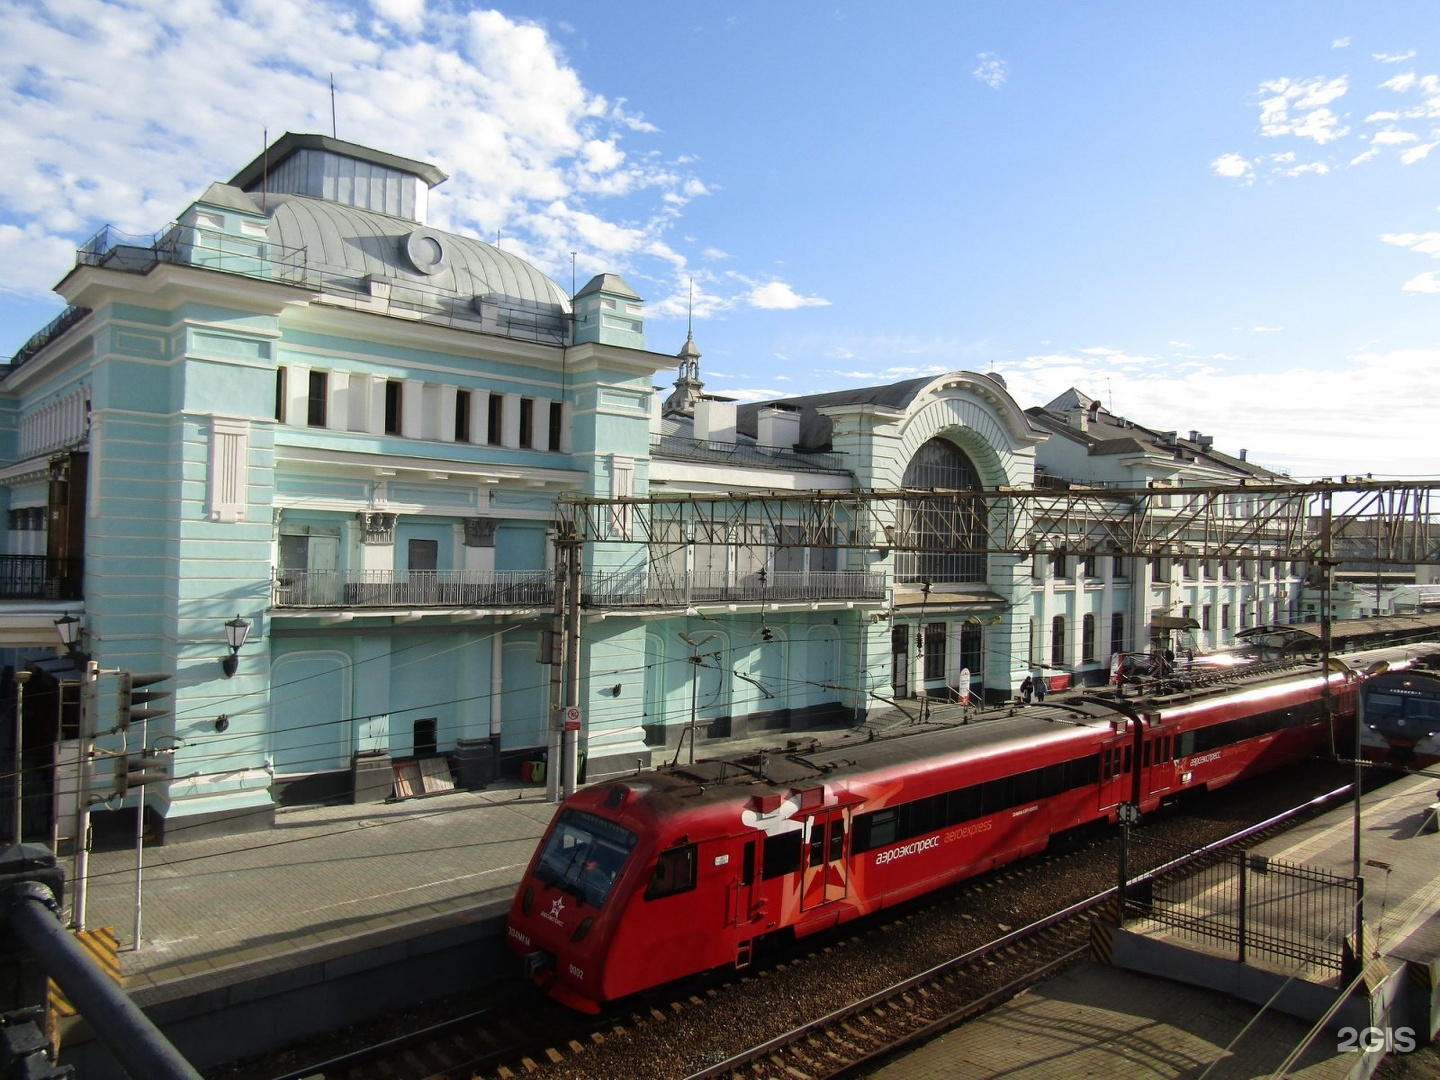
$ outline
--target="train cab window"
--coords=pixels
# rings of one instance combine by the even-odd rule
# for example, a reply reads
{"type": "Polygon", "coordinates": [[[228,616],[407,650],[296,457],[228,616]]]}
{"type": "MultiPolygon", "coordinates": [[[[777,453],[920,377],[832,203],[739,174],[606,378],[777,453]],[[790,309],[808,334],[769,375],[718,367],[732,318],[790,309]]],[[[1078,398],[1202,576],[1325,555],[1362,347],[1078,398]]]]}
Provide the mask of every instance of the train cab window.
{"type": "Polygon", "coordinates": [[[543,884],[557,886],[596,908],[603,907],[617,878],[624,869],[636,841],[634,834],[614,823],[591,813],[566,809],[552,830],[536,863],[534,874],[543,884]]]}
{"type": "Polygon", "coordinates": [[[753,884],[755,878],[756,842],[752,840],[746,842],[743,849],[741,879],[741,883],[745,885],[753,884]]]}
{"type": "Polygon", "coordinates": [[[645,899],[650,900],[691,890],[696,886],[697,845],[689,844],[661,852],[645,893],[645,899]]]}
{"type": "Polygon", "coordinates": [[[1152,750],[1153,743],[1150,740],[1144,743],[1142,750],[1142,768],[1149,768],[1151,764],[1152,750]]]}

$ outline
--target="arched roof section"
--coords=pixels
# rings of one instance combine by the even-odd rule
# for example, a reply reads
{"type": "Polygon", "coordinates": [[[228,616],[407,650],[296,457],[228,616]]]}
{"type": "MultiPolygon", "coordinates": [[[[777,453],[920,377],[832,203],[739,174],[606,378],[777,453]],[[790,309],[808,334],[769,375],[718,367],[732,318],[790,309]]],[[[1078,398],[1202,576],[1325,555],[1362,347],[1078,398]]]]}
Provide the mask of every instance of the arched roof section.
{"type": "Polygon", "coordinates": [[[571,303],[565,291],[537,268],[517,256],[476,239],[435,229],[412,221],[315,198],[273,194],[268,197],[269,239],[285,247],[305,249],[307,265],[326,275],[387,280],[400,285],[411,284],[427,292],[467,302],[476,296],[498,295],[569,313],[571,303]]]}

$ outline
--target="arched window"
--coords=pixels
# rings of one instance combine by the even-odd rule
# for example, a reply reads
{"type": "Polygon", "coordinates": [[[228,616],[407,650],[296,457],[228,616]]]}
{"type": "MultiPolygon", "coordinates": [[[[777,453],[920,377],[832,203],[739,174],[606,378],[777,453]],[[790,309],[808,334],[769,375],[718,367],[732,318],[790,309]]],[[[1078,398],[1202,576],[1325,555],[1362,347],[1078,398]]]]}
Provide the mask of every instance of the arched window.
{"type": "MultiPolygon", "coordinates": [[[[903,502],[899,509],[903,533],[913,536],[917,546],[931,550],[897,552],[896,559],[896,580],[903,582],[976,582],[986,580],[985,525],[978,506],[961,503],[952,507],[925,502],[903,502]]],[[[969,457],[959,447],[945,439],[935,437],[921,446],[907,467],[901,485],[908,489],[930,489],[948,491],[982,491],[978,471],[969,457]]]]}

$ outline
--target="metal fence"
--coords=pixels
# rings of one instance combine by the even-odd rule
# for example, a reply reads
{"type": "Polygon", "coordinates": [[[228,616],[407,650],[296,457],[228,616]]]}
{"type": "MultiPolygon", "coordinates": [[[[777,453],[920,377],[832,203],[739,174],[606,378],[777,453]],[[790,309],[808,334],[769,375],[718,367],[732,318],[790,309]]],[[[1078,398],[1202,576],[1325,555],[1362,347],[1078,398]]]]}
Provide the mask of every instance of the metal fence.
{"type": "MultiPolygon", "coordinates": [[[[1344,969],[1347,937],[1354,927],[1356,907],[1361,893],[1356,880],[1314,867],[1287,863],[1249,852],[1226,853],[1143,888],[1130,890],[1125,909],[1126,924],[1141,928],[1146,925],[1164,927],[1171,935],[1233,955],[1240,962],[1261,962],[1290,970],[1305,969],[1338,974],[1344,969]]],[[[1163,846],[1131,834],[1131,851],[1153,865],[1165,862],[1164,851],[1145,851],[1163,846]]]]}
{"type": "Polygon", "coordinates": [[[547,571],[361,571],[355,572],[281,569],[276,572],[274,583],[274,602],[277,607],[531,607],[552,605],[554,596],[553,572],[547,571]]]}

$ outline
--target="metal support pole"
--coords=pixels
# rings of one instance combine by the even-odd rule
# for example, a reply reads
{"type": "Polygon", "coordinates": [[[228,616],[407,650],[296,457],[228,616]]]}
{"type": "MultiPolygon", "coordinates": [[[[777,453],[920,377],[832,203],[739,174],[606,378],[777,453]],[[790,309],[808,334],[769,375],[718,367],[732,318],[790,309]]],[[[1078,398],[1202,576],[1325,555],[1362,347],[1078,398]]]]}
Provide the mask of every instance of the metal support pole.
{"type": "Polygon", "coordinates": [[[1237,853],[1238,883],[1238,908],[1237,915],[1238,937],[1238,952],[1237,959],[1240,964],[1245,964],[1247,957],[1247,899],[1248,875],[1247,854],[1244,850],[1237,853]]]}
{"type": "Polygon", "coordinates": [[[564,566],[565,550],[557,536],[555,540],[556,556],[555,561],[554,606],[549,655],[550,675],[549,722],[547,730],[546,800],[553,803],[560,801],[562,787],[559,769],[562,753],[562,730],[563,692],[562,671],[563,649],[561,644],[565,631],[567,577],[564,566]]]}
{"type": "Polygon", "coordinates": [[[1128,878],[1128,854],[1129,826],[1122,818],[1119,856],[1117,894],[1117,926],[1123,928],[1125,924],[1125,913],[1128,878]]]}
{"type": "MultiPolygon", "coordinates": [[[[572,542],[567,545],[567,584],[569,619],[566,637],[566,705],[580,706],[580,593],[581,549],[578,542],[572,542]]],[[[578,748],[581,732],[567,727],[563,733],[564,796],[569,797],[578,785],[578,748]]]]}
{"type": "Polygon", "coordinates": [[[98,663],[86,659],[81,687],[79,726],[77,743],[79,750],[79,775],[77,779],[77,796],[75,850],[75,869],[72,925],[77,932],[85,929],[88,876],[88,853],[90,841],[89,776],[93,747],[98,671],[98,663]]]}
{"type": "Polygon", "coordinates": [[[10,927],[84,1017],[130,1076],[150,1080],[202,1080],[201,1075],[184,1059],[114,981],[104,974],[60,923],[54,894],[37,882],[23,882],[8,886],[0,900],[10,927]]]}
{"type": "MultiPolygon", "coordinates": [[[[135,830],[135,871],[134,894],[133,950],[138,952],[140,948],[142,914],[142,877],[145,803],[145,785],[137,787],[136,823],[135,830]]],[[[142,716],[140,743],[142,756],[148,756],[148,720],[142,716]]]]}
{"type": "Polygon", "coordinates": [[[25,685],[30,677],[30,671],[17,671],[14,675],[16,690],[15,761],[14,816],[14,842],[17,846],[23,842],[23,789],[24,775],[23,752],[23,698],[25,685]]]}

